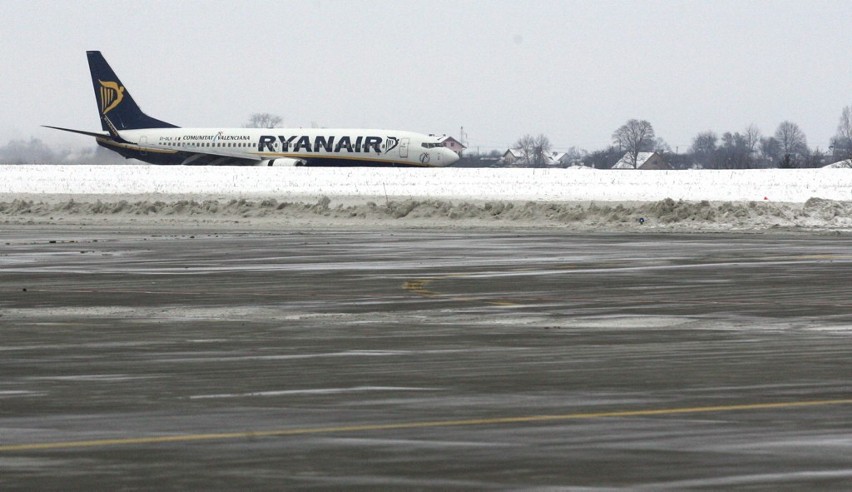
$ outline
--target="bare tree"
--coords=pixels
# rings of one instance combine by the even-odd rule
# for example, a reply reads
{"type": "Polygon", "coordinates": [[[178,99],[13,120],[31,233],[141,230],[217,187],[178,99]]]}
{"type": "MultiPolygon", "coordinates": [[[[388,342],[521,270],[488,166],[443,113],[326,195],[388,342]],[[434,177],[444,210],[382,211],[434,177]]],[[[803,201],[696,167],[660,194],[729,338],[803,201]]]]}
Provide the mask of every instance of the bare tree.
{"type": "Polygon", "coordinates": [[[745,130],[743,136],[745,140],[745,144],[748,149],[750,153],[755,154],[758,150],[762,136],[762,135],[759,129],[756,125],[750,124],[745,130]]]}
{"type": "Polygon", "coordinates": [[[773,137],[768,137],[766,138],[762,138],[760,144],[760,152],[765,162],[770,165],[778,162],[782,155],[781,147],[777,139],[773,137]]]}
{"type": "Polygon", "coordinates": [[[818,168],[826,165],[826,161],[828,157],[828,154],[822,151],[818,147],[810,152],[801,164],[800,167],[809,168],[818,168]]]}
{"type": "Polygon", "coordinates": [[[519,159],[521,167],[527,167],[531,166],[534,156],[535,138],[528,134],[527,134],[518,139],[513,148],[519,151],[521,155],[519,159]]]}
{"type": "Polygon", "coordinates": [[[647,120],[640,120],[632,119],[615,131],[612,136],[613,143],[630,154],[632,164],[635,168],[637,161],[639,152],[648,151],[653,150],[655,143],[655,134],[652,126],[647,120]]]}
{"type": "Polygon", "coordinates": [[[540,133],[533,141],[533,167],[545,167],[548,162],[548,155],[551,150],[551,144],[548,137],[540,133]]]}
{"type": "Polygon", "coordinates": [[[843,108],[839,122],[837,132],[837,137],[842,137],[848,139],[852,139],[852,106],[847,106],[843,108]]]}
{"type": "Polygon", "coordinates": [[[548,155],[551,150],[551,144],[548,137],[542,134],[536,137],[526,134],[515,143],[513,148],[520,154],[518,167],[545,167],[548,161],[548,155]]]}
{"type": "Polygon", "coordinates": [[[803,131],[794,123],[787,121],[783,121],[779,126],[775,133],[775,139],[778,141],[783,158],[782,162],[784,167],[794,167],[807,156],[808,150],[806,137],[803,131]]]}
{"type": "Polygon", "coordinates": [[[566,152],[566,159],[569,165],[578,165],[582,164],[582,162],[589,154],[585,149],[579,148],[575,146],[571,146],[566,152]]]}
{"type": "Polygon", "coordinates": [[[694,137],[691,149],[693,155],[697,162],[706,168],[714,167],[714,159],[717,147],[718,136],[712,131],[708,130],[700,133],[694,137]]]}
{"type": "Polygon", "coordinates": [[[250,128],[276,128],[282,121],[282,117],[268,113],[253,113],[245,127],[250,128]]]}
{"type": "Polygon", "coordinates": [[[748,146],[748,140],[747,136],[738,132],[733,133],[727,132],[722,135],[722,144],[717,151],[717,167],[728,169],[748,169],[752,167],[753,162],[752,153],[748,146]]]}
{"type": "Polygon", "coordinates": [[[845,106],[842,111],[839,122],[836,135],[832,138],[830,147],[833,152],[833,157],[838,160],[847,159],[852,158],[852,106],[845,106]]]}

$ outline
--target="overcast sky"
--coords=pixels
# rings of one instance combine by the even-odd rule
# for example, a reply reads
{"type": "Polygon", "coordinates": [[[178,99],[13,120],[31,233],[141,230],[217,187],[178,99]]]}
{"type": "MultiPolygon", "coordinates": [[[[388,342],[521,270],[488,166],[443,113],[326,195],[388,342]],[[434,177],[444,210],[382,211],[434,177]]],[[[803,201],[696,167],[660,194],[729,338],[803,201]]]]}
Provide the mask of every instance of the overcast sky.
{"type": "Polygon", "coordinates": [[[852,103],[852,1],[460,1],[118,1],[0,1],[0,143],[33,136],[53,145],[92,145],[87,138],[39,128],[44,124],[100,131],[85,50],[100,50],[147,114],[184,127],[241,127],[253,112],[269,112],[281,115],[285,126],[382,128],[455,135],[463,125],[472,148],[504,149],[525,133],[547,135],[557,150],[575,146],[595,151],[609,145],[613,131],[631,118],[646,119],[673,149],[685,150],[699,131],[740,131],[753,122],[768,136],[785,120],[796,122],[807,135],[809,145],[826,150],[844,106],[852,103]]]}

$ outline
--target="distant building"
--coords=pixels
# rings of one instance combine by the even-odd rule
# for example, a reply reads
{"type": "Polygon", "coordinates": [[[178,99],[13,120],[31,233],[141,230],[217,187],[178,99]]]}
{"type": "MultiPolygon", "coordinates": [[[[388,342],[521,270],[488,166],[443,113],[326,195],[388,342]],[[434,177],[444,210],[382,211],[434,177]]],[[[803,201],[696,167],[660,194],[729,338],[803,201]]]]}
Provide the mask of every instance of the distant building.
{"type": "Polygon", "coordinates": [[[502,156],[502,160],[505,165],[512,166],[518,163],[525,163],[525,156],[523,152],[519,149],[507,149],[502,156]]]}
{"type": "Polygon", "coordinates": [[[460,155],[467,147],[451,136],[444,136],[439,140],[444,146],[452,150],[460,155]]]}
{"type": "MultiPolygon", "coordinates": [[[[519,149],[507,149],[502,156],[502,160],[505,165],[512,166],[524,166],[533,160],[533,156],[529,156],[529,160],[523,151],[519,149]]],[[[568,155],[563,152],[557,152],[553,151],[544,155],[545,162],[545,166],[550,167],[556,167],[566,165],[568,165],[568,155]]]]}
{"type": "Polygon", "coordinates": [[[632,154],[628,151],[611,169],[629,169],[652,170],[671,170],[672,168],[663,158],[661,155],[656,152],[638,152],[635,167],[632,160],[632,154]]]}
{"type": "Polygon", "coordinates": [[[547,155],[547,165],[555,167],[558,166],[564,166],[569,164],[568,161],[569,158],[566,152],[556,152],[554,151],[547,155]]]}

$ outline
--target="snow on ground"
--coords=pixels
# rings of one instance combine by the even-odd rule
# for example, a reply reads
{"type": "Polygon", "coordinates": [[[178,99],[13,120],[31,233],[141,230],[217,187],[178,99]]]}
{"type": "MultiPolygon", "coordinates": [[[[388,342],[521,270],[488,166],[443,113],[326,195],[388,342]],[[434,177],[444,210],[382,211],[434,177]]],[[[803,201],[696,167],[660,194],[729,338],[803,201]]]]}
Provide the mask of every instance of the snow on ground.
{"type": "Polygon", "coordinates": [[[263,196],[288,200],[320,197],[382,197],[428,199],[535,201],[652,201],[666,199],[697,201],[749,201],[804,202],[813,197],[835,200],[852,200],[852,173],[845,169],[663,171],[550,169],[378,168],[199,167],[175,166],[77,166],[17,165],[1,167],[0,194],[165,194],[220,195],[239,198],[263,196]]]}
{"type": "Polygon", "coordinates": [[[852,159],[848,159],[846,160],[840,161],[824,166],[824,168],[833,169],[852,169],[852,159]]]}
{"type": "Polygon", "coordinates": [[[668,230],[743,230],[792,229],[852,230],[852,169],[685,171],[659,171],[567,169],[424,169],[132,166],[98,166],[0,165],[0,220],[9,223],[149,223],[185,225],[237,224],[275,227],[403,225],[417,227],[571,227],[584,230],[620,230],[638,228],[668,230]]]}

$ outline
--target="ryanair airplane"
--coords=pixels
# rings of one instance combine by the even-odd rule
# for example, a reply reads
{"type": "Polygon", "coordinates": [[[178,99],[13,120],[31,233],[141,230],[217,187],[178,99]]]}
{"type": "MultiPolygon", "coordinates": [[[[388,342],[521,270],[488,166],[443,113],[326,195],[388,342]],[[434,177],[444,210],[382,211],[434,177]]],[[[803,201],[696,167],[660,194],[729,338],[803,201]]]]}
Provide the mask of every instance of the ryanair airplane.
{"type": "Polygon", "coordinates": [[[440,167],[454,163],[460,156],[440,143],[439,137],[403,131],[359,129],[284,129],[234,128],[183,128],[151,117],[142,112],[127,89],[118,78],[99,51],[88,51],[87,54],[103,132],[94,132],[49,126],[54,129],[87,135],[95,138],[98,144],[124,156],[153,164],[170,165],[343,166],[440,167]]]}

